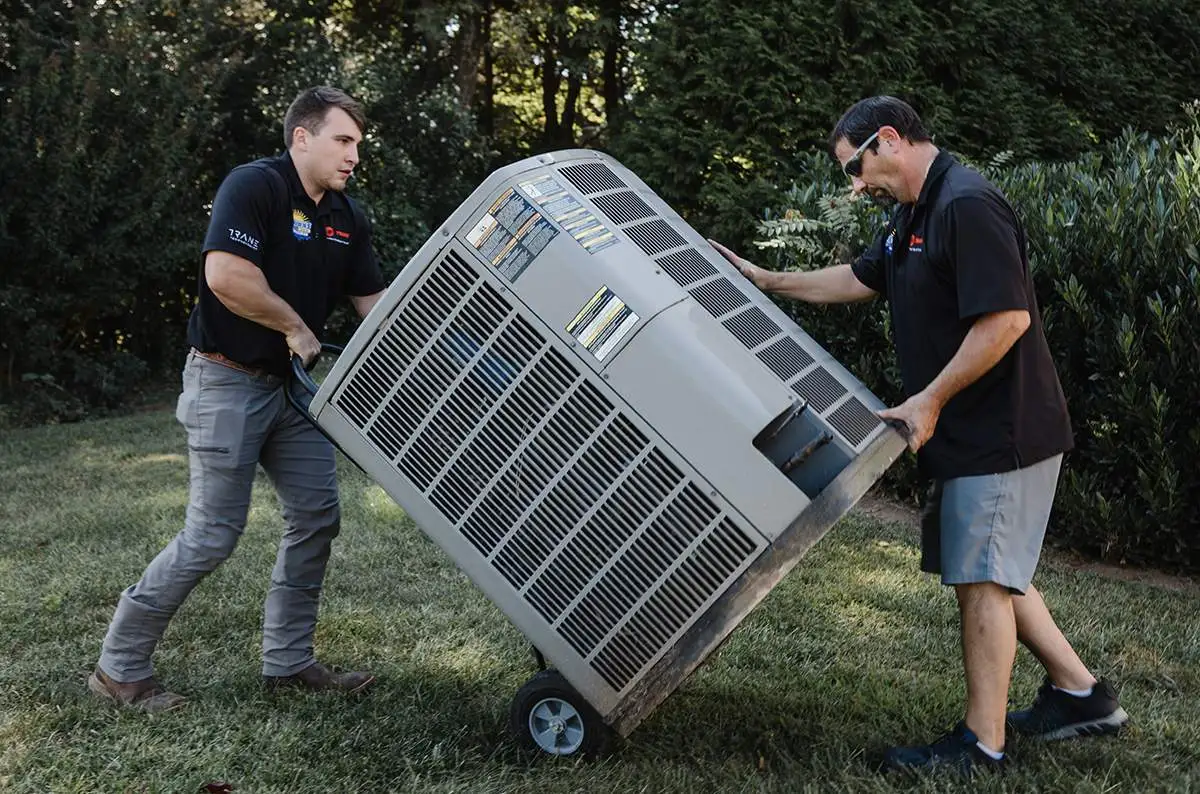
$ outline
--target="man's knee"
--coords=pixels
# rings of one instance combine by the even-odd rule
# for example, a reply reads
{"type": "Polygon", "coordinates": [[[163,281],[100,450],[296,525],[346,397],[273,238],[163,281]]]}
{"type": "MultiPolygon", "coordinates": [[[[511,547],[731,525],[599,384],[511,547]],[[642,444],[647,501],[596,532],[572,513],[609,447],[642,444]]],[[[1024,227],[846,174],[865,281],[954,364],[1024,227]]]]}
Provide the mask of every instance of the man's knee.
{"type": "Polygon", "coordinates": [[[293,505],[282,510],[289,535],[305,537],[311,536],[332,539],[340,533],[340,506],[335,494],[333,501],[318,505],[302,507],[293,505]]]}
{"type": "Polygon", "coordinates": [[[972,583],[962,583],[954,585],[956,596],[961,607],[966,608],[986,604],[996,604],[1011,601],[1013,594],[1008,587],[992,582],[976,582],[972,583]]]}
{"type": "Polygon", "coordinates": [[[340,520],[340,502],[338,490],[335,483],[333,486],[307,489],[290,489],[278,491],[281,513],[289,529],[314,532],[325,531],[332,526],[336,526],[340,520]]]}
{"type": "Polygon", "coordinates": [[[187,570],[207,573],[212,571],[231,555],[241,537],[244,526],[236,524],[215,522],[209,523],[193,523],[189,522],[179,534],[176,561],[178,566],[187,570]]]}

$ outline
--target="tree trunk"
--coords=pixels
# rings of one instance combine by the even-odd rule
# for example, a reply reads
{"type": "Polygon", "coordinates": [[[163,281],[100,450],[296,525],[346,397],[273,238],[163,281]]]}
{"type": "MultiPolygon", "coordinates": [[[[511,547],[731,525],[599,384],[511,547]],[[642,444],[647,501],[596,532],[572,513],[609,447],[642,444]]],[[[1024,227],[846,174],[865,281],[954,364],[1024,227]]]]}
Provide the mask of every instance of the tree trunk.
{"type": "Polygon", "coordinates": [[[453,44],[453,56],[456,70],[454,79],[459,91],[460,101],[463,107],[470,109],[474,107],[480,76],[480,64],[485,46],[483,31],[484,15],[472,8],[462,14],[453,44]]]}
{"type": "Polygon", "coordinates": [[[482,24],[483,34],[483,93],[479,115],[481,131],[490,140],[495,134],[495,111],[494,100],[495,86],[494,49],[492,35],[493,18],[495,9],[492,0],[487,0],[484,5],[482,24]]]}
{"type": "Polygon", "coordinates": [[[605,115],[605,125],[610,132],[616,132],[622,120],[624,87],[621,71],[621,60],[624,42],[621,28],[624,16],[624,12],[622,0],[605,0],[601,8],[601,20],[607,22],[608,28],[605,44],[602,69],[602,92],[605,115]]]}
{"type": "Polygon", "coordinates": [[[582,80],[579,75],[571,74],[568,79],[568,88],[563,110],[561,123],[558,130],[559,136],[557,144],[558,148],[569,148],[575,145],[575,128],[578,100],[581,93],[582,80]]]}
{"type": "Polygon", "coordinates": [[[541,71],[542,97],[544,120],[543,143],[550,148],[554,148],[559,138],[559,118],[557,108],[557,96],[561,81],[559,72],[557,55],[549,31],[543,43],[541,71]]]}

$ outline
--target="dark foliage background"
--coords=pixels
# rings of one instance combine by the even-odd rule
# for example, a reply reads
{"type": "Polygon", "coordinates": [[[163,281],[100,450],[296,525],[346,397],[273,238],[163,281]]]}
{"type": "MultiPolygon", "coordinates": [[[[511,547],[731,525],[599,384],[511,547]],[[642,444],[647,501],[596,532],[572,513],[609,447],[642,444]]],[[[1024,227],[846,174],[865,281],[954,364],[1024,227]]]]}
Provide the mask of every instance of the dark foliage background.
{"type": "MultiPolygon", "coordinates": [[[[172,381],[180,363],[209,203],[220,179],[234,165],[281,149],[280,115],[299,88],[321,82],[343,85],[365,101],[373,122],[352,192],[370,209],[380,256],[392,275],[490,169],[539,151],[588,145],[613,151],[699,229],[745,250],[757,236],[773,242],[777,266],[804,266],[850,256],[875,222],[841,195],[843,185],[821,152],[829,129],[849,103],[885,91],[913,102],[941,144],[985,164],[999,151],[1010,157],[991,172],[1020,207],[1029,226],[1048,325],[1081,437],[1058,501],[1079,546],[1114,559],[1196,565],[1197,431],[1189,415],[1196,407],[1197,242],[1196,153],[1182,129],[1200,65],[1200,0],[1133,0],[1121,3],[962,0],[948,6],[905,0],[687,0],[90,0],[0,0],[0,285],[0,424],[74,420],[124,407],[143,390],[172,381]],[[788,208],[818,224],[760,228],[788,208]]],[[[883,316],[877,309],[807,308],[797,316],[886,399],[897,395],[883,316]]],[[[332,336],[349,335],[350,318],[338,317],[332,336]]],[[[896,487],[913,487],[902,467],[896,487]]]]}

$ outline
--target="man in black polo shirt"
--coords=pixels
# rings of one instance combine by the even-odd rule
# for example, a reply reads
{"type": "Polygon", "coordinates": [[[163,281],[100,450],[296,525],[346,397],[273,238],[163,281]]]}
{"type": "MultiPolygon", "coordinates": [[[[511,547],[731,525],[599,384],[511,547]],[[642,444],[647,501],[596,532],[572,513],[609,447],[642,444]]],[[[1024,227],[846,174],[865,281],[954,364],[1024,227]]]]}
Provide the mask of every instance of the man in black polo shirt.
{"type": "Polygon", "coordinates": [[[344,92],[325,86],[301,91],[284,116],[285,154],[236,167],[222,183],[213,205],[199,281],[199,299],[188,324],[190,346],[176,415],[188,432],[190,496],[184,528],[150,564],[139,581],[122,593],[89,688],[103,698],[150,712],[182,706],[184,698],[158,685],[150,658],[169,621],[198,582],[230,555],[245,527],[257,465],[261,464],[276,490],[286,524],[264,609],[262,635],[264,683],[349,692],[361,690],[374,680],[367,672],[335,672],[316,662],[312,646],[320,591],[331,545],[341,526],[333,446],[287,402],[284,390],[293,354],[310,363],[318,354],[326,319],[345,296],[364,317],[383,293],[384,282],[372,249],[370,224],[361,209],[342,192],[358,160],[365,122],[361,107],[344,92]]]}
{"type": "Polygon", "coordinates": [[[808,272],[776,273],[758,268],[717,243],[717,248],[760,288],[792,298],[819,303],[863,301],[882,293],[887,300],[907,400],[880,415],[904,427],[922,472],[935,481],[922,520],[922,567],[955,588],[960,610],[967,689],[966,716],[952,732],[930,745],[889,749],[884,761],[889,768],[912,769],[945,765],[966,771],[1003,764],[1008,688],[1018,639],[1041,661],[1048,675],[1031,709],[1007,715],[1008,724],[1017,732],[1047,740],[1115,732],[1128,720],[1110,685],[1093,677],[1056,625],[1032,581],[1054,496],[1062,455],[1072,447],[1072,434],[1064,398],[1043,332],[1028,264],[1024,231],[1012,208],[993,185],[934,146],[913,108],[893,97],[871,97],[851,106],[830,135],[831,149],[858,193],[899,203],[886,230],[857,262],[808,272]]]}

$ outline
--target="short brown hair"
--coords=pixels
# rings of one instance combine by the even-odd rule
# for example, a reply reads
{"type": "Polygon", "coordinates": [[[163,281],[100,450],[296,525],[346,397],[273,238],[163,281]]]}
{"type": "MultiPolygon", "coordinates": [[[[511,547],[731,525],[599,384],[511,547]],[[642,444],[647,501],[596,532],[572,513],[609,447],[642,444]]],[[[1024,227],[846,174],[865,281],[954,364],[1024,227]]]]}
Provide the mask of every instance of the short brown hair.
{"type": "Polygon", "coordinates": [[[330,109],[336,107],[346,112],[357,125],[361,133],[365,134],[366,120],[362,106],[345,92],[340,89],[329,86],[316,86],[305,89],[298,94],[289,107],[284,118],[284,130],[285,148],[290,149],[296,127],[302,127],[314,133],[318,133],[330,109]]]}

